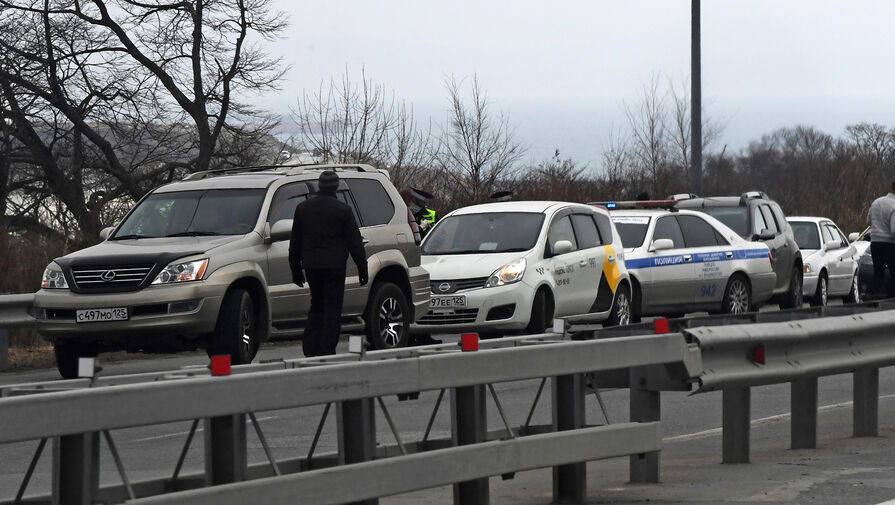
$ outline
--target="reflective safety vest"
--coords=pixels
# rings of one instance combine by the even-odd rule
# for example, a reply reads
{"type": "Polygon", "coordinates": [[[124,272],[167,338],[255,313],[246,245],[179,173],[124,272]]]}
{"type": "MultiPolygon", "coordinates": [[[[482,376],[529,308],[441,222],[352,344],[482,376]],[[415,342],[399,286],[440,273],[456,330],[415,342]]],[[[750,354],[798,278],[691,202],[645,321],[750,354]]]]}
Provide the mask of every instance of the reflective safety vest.
{"type": "Polygon", "coordinates": [[[424,208],[419,217],[419,222],[421,229],[426,230],[436,223],[436,213],[433,209],[424,208]]]}

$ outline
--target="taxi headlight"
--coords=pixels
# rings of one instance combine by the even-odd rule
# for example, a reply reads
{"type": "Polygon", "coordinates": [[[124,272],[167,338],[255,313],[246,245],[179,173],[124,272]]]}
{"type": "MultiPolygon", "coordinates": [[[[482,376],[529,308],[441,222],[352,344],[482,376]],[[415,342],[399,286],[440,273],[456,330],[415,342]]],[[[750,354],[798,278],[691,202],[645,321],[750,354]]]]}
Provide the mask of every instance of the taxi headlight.
{"type": "Polygon", "coordinates": [[[165,267],[152,282],[152,285],[177,283],[193,281],[202,279],[207,268],[208,258],[198,260],[183,262],[178,262],[172,263],[165,267]]]}
{"type": "Polygon", "coordinates": [[[526,267],[526,261],[523,257],[504,266],[493,272],[486,283],[486,287],[494,287],[514,283],[520,281],[523,277],[526,267]]]}
{"type": "Polygon", "coordinates": [[[47,266],[42,276],[41,287],[49,289],[68,289],[69,287],[61,269],[56,263],[52,263],[47,266]]]}

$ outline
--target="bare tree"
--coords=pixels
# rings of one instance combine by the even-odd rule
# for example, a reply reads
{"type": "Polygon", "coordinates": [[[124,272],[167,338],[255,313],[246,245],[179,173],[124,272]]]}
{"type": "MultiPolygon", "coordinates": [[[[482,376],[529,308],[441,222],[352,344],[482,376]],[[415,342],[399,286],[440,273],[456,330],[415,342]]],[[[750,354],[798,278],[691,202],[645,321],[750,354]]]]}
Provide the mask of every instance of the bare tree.
{"type": "Polygon", "coordinates": [[[498,182],[514,175],[515,165],[525,152],[524,147],[515,140],[515,131],[505,114],[492,115],[491,104],[474,74],[469,87],[469,101],[463,96],[462,83],[453,78],[447,79],[446,86],[449,96],[448,118],[442,131],[439,151],[435,159],[437,166],[450,185],[445,190],[457,204],[462,205],[484,201],[496,188],[498,182]]]}
{"type": "Polygon", "coordinates": [[[637,104],[622,103],[622,108],[627,120],[630,137],[630,154],[633,167],[649,181],[652,190],[657,193],[664,189],[663,181],[670,157],[669,123],[669,113],[667,105],[667,94],[659,92],[659,75],[654,75],[648,83],[642,87],[637,104]]]}

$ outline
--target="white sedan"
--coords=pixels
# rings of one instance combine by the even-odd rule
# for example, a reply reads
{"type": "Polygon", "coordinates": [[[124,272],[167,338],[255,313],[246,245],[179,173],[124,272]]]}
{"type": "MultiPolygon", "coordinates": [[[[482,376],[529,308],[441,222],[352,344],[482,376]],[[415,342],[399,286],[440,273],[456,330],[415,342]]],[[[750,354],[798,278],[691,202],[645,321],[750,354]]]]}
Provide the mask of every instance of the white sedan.
{"type": "Polygon", "coordinates": [[[634,202],[633,206],[649,206],[650,210],[624,210],[621,204],[606,204],[617,209],[610,214],[620,234],[625,248],[626,265],[634,283],[634,305],[641,307],[640,315],[660,315],[675,317],[685,313],[706,310],[712,312],[745,313],[771,298],[776,278],[770,262],[769,249],[764,243],[747,241],[718,220],[701,212],[670,209],[655,209],[660,205],[648,205],[661,202],[634,202]]]}
{"type": "Polygon", "coordinates": [[[804,271],[803,293],[812,306],[822,306],[827,304],[830,297],[841,297],[847,303],[855,303],[860,301],[860,292],[858,288],[858,264],[856,260],[856,248],[847,239],[838,227],[830,219],[819,217],[788,217],[787,221],[793,229],[796,241],[803,255],[804,271]]]}
{"type": "Polygon", "coordinates": [[[608,324],[629,324],[634,309],[631,304],[631,285],[625,265],[621,241],[605,210],[574,203],[525,201],[484,204],[455,210],[438,221],[422,243],[422,265],[430,274],[431,286],[430,309],[410,330],[415,334],[473,331],[496,336],[508,331],[542,332],[550,326],[554,317],[575,316],[581,320],[602,321],[608,324]]]}

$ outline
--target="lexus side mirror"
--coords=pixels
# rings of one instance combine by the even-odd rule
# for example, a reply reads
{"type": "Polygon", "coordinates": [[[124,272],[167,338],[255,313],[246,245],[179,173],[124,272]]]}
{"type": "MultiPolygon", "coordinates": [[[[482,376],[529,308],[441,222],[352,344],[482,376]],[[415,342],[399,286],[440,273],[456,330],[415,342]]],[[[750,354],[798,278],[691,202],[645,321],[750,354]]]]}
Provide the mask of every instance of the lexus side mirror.
{"type": "Polygon", "coordinates": [[[293,221],[292,219],[283,219],[274,223],[270,231],[271,241],[278,241],[289,240],[291,236],[293,221]]]}
{"type": "Polygon", "coordinates": [[[762,241],[771,240],[775,237],[775,233],[767,229],[764,229],[753,237],[753,241],[762,241]]]}

